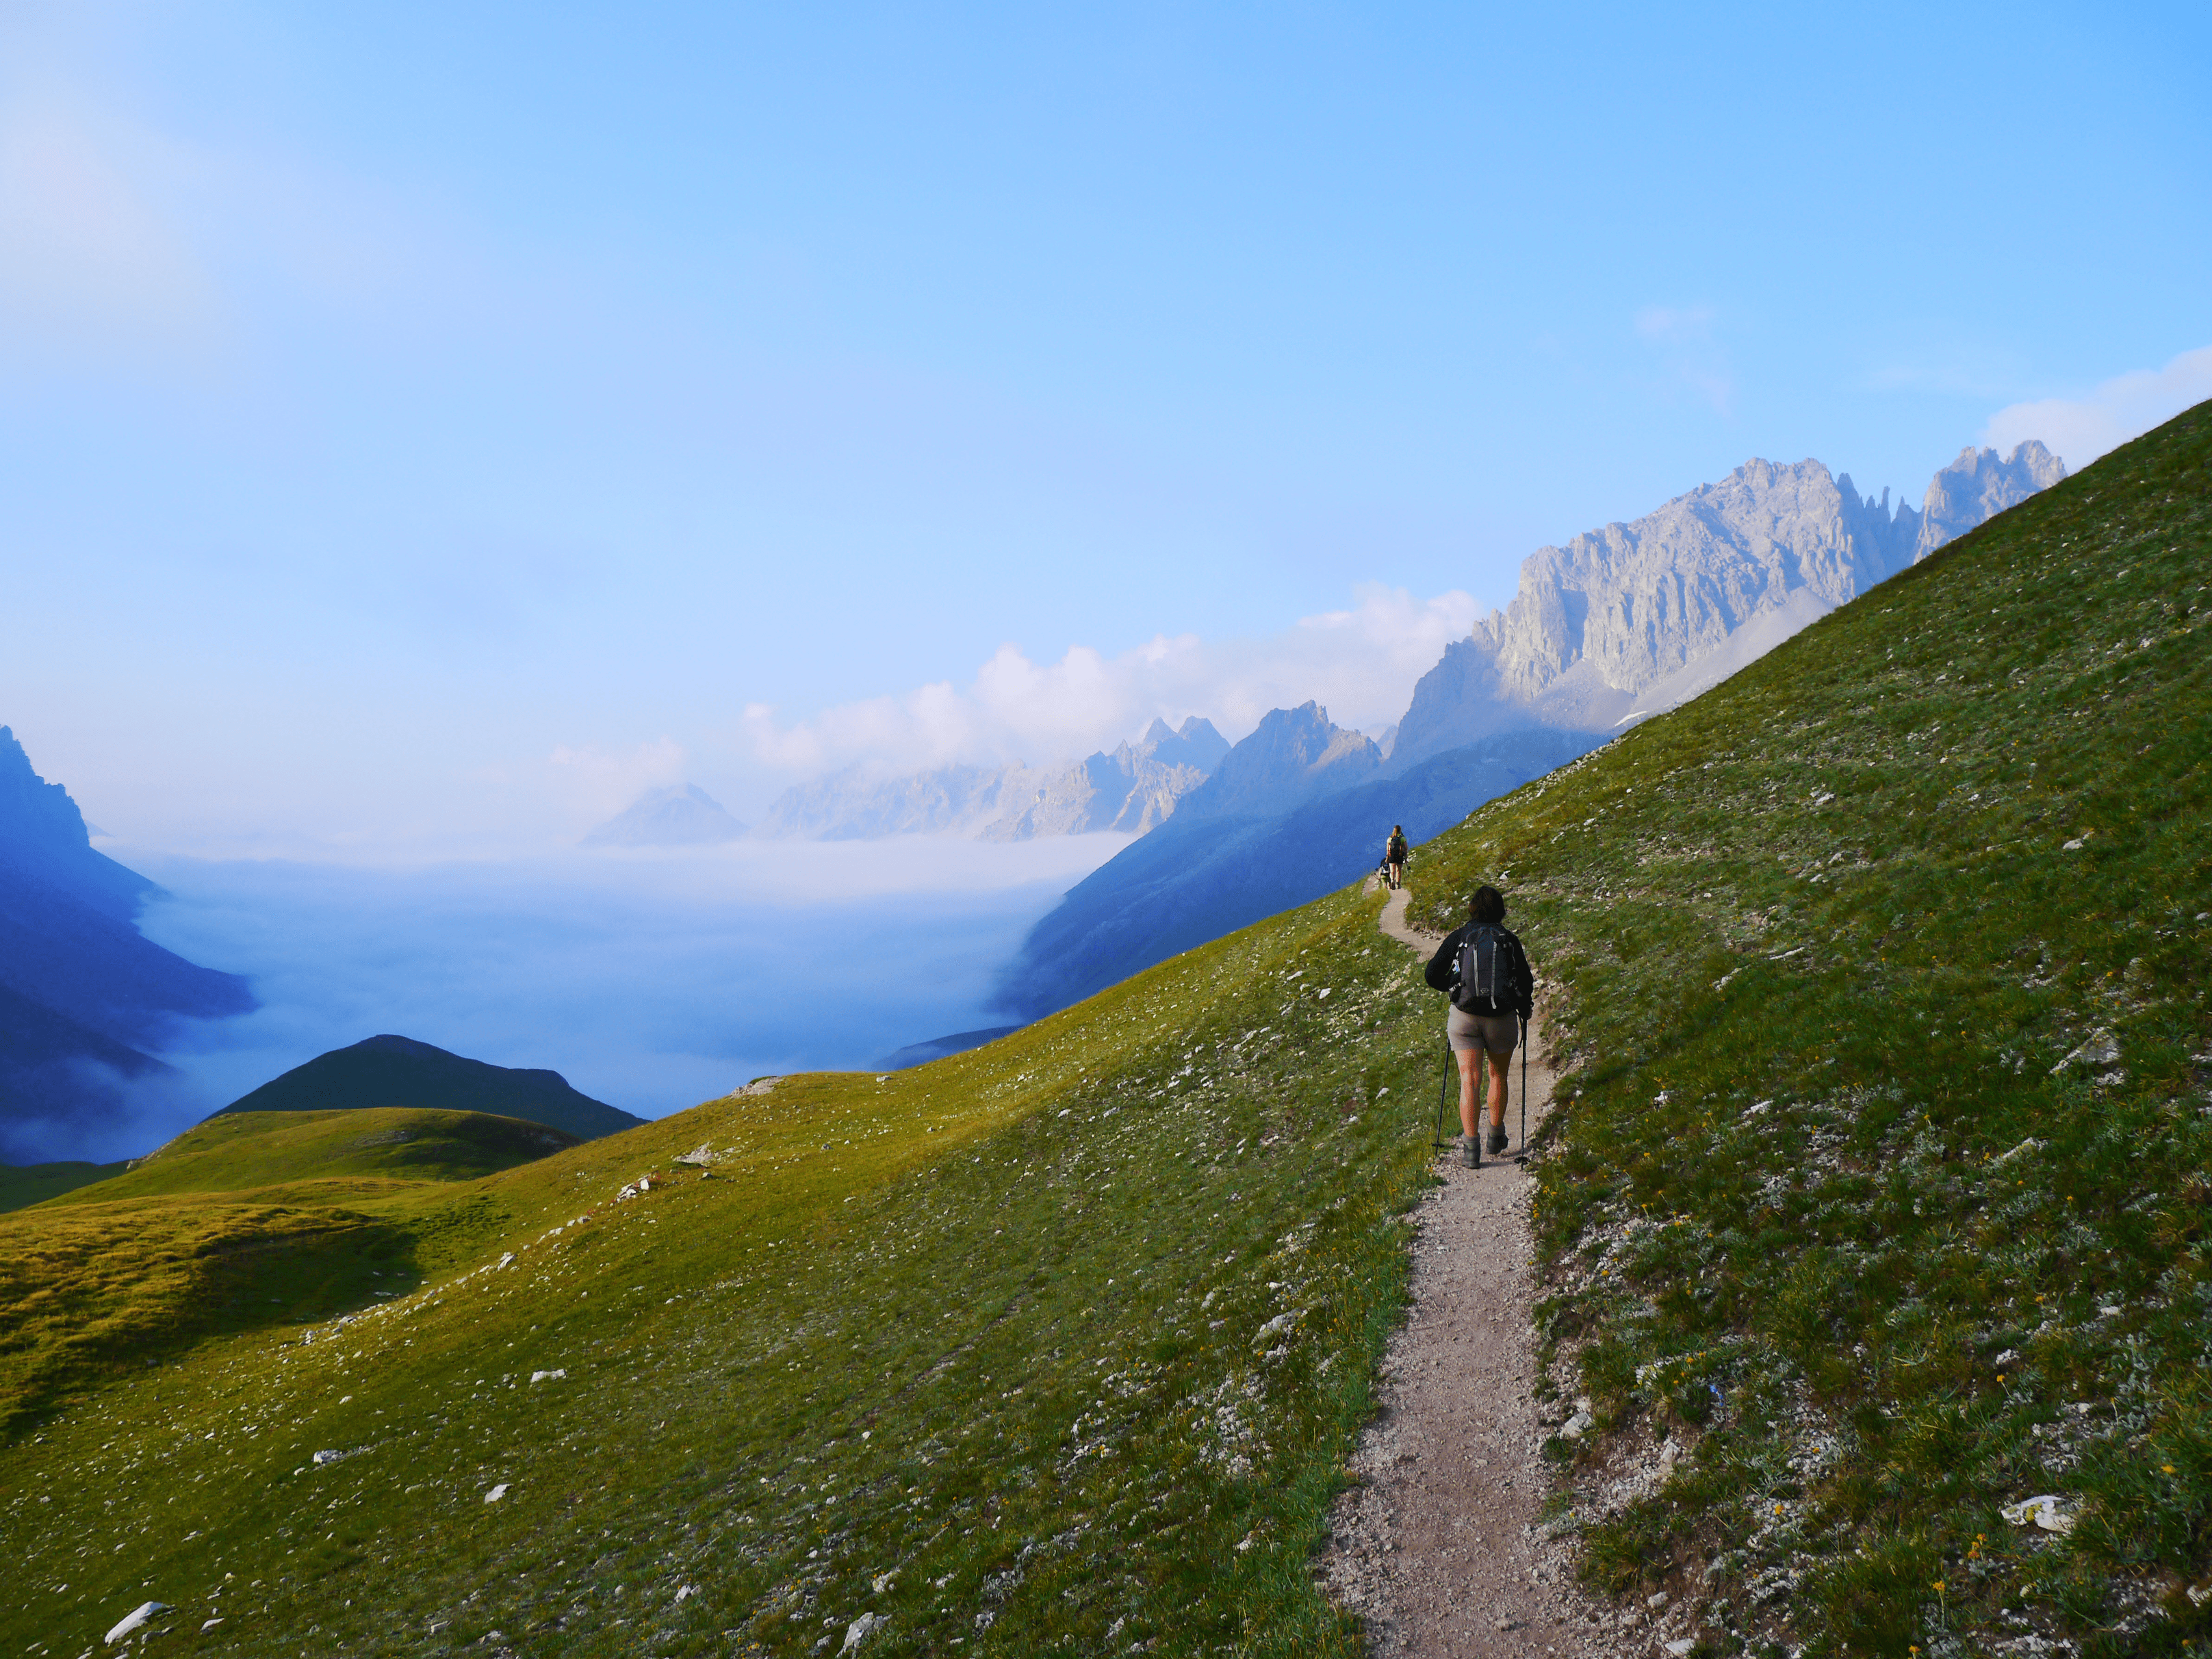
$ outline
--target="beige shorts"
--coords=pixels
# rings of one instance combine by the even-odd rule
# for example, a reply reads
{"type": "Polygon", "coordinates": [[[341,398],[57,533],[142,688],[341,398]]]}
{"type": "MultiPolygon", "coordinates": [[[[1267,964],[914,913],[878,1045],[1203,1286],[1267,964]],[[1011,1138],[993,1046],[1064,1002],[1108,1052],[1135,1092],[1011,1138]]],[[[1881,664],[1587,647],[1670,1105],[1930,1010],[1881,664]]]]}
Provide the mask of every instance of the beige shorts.
{"type": "Polygon", "coordinates": [[[1499,1054],[1511,1054],[1516,1046],[1518,1023],[1513,1014],[1492,1015],[1473,1014],[1453,1006],[1448,1014],[1447,1036],[1450,1048],[1456,1053],[1480,1049],[1499,1054]]]}

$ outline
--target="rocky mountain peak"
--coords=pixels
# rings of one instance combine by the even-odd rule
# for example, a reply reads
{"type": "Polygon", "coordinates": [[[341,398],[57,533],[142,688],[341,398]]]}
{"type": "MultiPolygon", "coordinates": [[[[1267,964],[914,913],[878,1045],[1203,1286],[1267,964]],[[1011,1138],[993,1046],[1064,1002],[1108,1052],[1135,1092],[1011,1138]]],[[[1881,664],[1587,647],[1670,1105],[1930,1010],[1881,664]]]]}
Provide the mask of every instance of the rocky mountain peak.
{"type": "Polygon", "coordinates": [[[2063,465],[2033,440],[2001,460],[1993,451],[1966,451],[1929,484],[1924,512],[1861,494],[1851,479],[1813,459],[1783,465],[1754,457],[1722,480],[1690,491],[1635,521],[1610,524],[1529,556],[1510,605],[1480,621],[1419,684],[1390,754],[1393,772],[1495,732],[1533,726],[1600,732],[1684,701],[1932,550],[2063,476],[2063,465]]]}
{"type": "Polygon", "coordinates": [[[715,844],[743,836],[746,827],[697,786],[687,784],[652,788],[623,812],[587,834],[581,844],[587,847],[679,847],[715,844]]]}
{"type": "Polygon", "coordinates": [[[0,726],[0,842],[21,849],[38,848],[64,854],[89,848],[88,830],[78,806],[61,783],[47,781],[36,772],[27,754],[9,726],[0,726]]]}
{"type": "Polygon", "coordinates": [[[1324,793],[1354,784],[1380,769],[1382,755],[1373,741],[1360,732],[1336,726],[1316,701],[1296,708],[1270,710],[1252,733],[1229,750],[1206,782],[1191,793],[1177,809],[1177,816],[1238,816],[1258,811],[1281,812],[1324,793]]]}
{"type": "Polygon", "coordinates": [[[1914,554],[1916,562],[1940,547],[2066,477],[2064,464],[2039,441],[2028,440],[2016,446],[2009,456],[2001,458],[1996,449],[1968,447],[1930,482],[1914,554]]]}

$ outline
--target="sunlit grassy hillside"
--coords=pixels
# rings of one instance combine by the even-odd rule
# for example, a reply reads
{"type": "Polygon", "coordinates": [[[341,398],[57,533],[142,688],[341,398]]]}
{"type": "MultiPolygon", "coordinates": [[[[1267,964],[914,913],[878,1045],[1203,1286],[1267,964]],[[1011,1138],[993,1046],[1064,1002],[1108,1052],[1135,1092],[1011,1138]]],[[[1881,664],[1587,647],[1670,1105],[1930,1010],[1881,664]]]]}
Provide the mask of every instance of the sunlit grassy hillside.
{"type": "Polygon", "coordinates": [[[834,1651],[866,1620],[868,1652],[1121,1651],[1157,1638],[1166,1650],[1356,1652],[1358,1638],[1314,1589],[1307,1564],[1404,1283],[1401,1210],[1423,1178],[1434,1012],[1406,954],[1374,931],[1376,901],[1343,895],[1186,956],[1004,1042],[906,1073],[800,1077],[470,1182],[335,1184],[73,1201],[0,1218],[0,1345],[52,1339],[24,1310],[89,1297],[111,1329],[138,1325],[158,1366],[114,1343],[32,1382],[0,1467],[0,1553],[22,1565],[0,1591],[0,1630],[21,1650],[76,1655],[142,1600],[169,1601],[168,1644],[209,1652],[449,1652],[499,1631],[515,1650],[587,1654],[834,1651]],[[228,1310],[188,1340],[164,1336],[207,1304],[228,1310]]]}
{"type": "Polygon", "coordinates": [[[2212,1625],[2212,1104],[2206,950],[2211,942],[2212,404],[2111,456],[1841,611],[1694,704],[1486,809],[1428,848],[1416,867],[1414,913],[1454,915],[1476,882],[1501,873],[1540,968],[1561,981],[1556,1032],[1579,1064],[1540,1181],[1540,1227],[1554,1293],[1542,1312],[1562,1388],[1589,1401],[1597,1432],[1563,1440],[1593,1577],[1608,1589],[1702,1601],[1708,1650],[1877,1654],[2051,1651],[2004,1641],[2063,1631],[2104,1653],[2203,1651],[2212,1625]],[[2002,1506],[2055,1494],[2070,1533],[2011,1522],[2002,1506]]]}
{"type": "Polygon", "coordinates": [[[580,1144],[576,1136],[533,1122],[477,1112],[389,1108],[371,1109],[232,1114],[214,1117],[177,1136],[124,1172],[52,1200],[57,1205],[78,1206],[160,1195],[240,1191],[320,1180],[454,1181],[494,1173],[580,1144]]]}
{"type": "MultiPolygon", "coordinates": [[[[1191,952],[990,1048],[893,1076],[807,1076],[468,1182],[283,1176],[275,1187],[56,1203],[0,1218],[0,1359],[21,1369],[0,1474],[0,1630],[24,1652],[78,1655],[138,1601],[170,1601],[163,1644],[195,1651],[625,1653],[1356,1652],[1358,1638],[1314,1589],[1310,1556],[1404,1285],[1403,1207],[1424,1176],[1440,1007],[1349,892],[1191,952]]],[[[1576,1070],[1540,1188],[1553,1371],[1591,1407],[1555,1444],[1596,1580],[1697,1607],[1707,1650],[1966,1654],[2062,1627],[2132,1653],[2201,1639],[2212,1474],[2207,1380],[2205,839],[2208,421],[2198,412],[2112,458],[1832,617],[1697,703],[1481,811],[1416,864],[1417,905],[1450,920],[1477,879],[1495,874],[1546,973],[1576,1070]],[[2069,1534],[2011,1525],[1999,1504],[2055,1492],[2069,1534]]]]}

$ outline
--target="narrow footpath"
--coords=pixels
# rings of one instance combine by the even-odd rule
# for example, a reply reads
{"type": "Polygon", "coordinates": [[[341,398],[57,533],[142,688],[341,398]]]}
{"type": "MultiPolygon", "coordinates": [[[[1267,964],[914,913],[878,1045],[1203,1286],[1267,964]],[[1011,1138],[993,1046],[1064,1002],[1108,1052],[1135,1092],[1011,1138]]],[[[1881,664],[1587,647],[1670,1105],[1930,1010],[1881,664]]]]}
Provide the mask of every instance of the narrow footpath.
{"type": "MultiPolygon", "coordinates": [[[[1535,1339],[1529,1315],[1536,1295],[1527,1207],[1530,1177],[1518,1164],[1486,1160],[1480,1170],[1461,1168],[1455,1153],[1438,1154],[1443,1184],[1425,1194],[1418,1213],[1410,1317],[1387,1349],[1380,1406],[1351,1463],[1358,1483],[1338,1498],[1322,1572],[1330,1593],[1365,1620],[1370,1653],[1382,1659],[1489,1659],[1489,1656],[1607,1655],[1652,1651],[1650,1635],[1621,1626],[1575,1583],[1571,1546],[1541,1530],[1541,1508],[1551,1486],[1539,1450],[1547,1433],[1534,1399],[1535,1339]]],[[[1532,1134],[1548,1104],[1554,1079],[1533,1024],[1527,1088],[1532,1134]]],[[[1402,889],[1382,911],[1381,930],[1427,957],[1441,939],[1409,927],[1402,889]]],[[[1516,1054],[1506,1127],[1517,1136],[1522,1072],[1516,1054]]],[[[1444,1003],[1436,1006],[1440,1066],[1444,1003]]],[[[1455,1133],[1455,1089],[1446,1128],[1455,1133]]]]}

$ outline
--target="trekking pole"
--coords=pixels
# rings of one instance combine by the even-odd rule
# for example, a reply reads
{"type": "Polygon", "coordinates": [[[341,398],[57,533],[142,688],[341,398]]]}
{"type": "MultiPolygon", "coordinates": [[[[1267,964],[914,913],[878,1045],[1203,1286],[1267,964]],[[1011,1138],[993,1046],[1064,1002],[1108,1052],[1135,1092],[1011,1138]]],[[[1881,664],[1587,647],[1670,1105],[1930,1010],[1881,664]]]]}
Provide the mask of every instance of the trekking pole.
{"type": "Polygon", "coordinates": [[[1436,1131],[1432,1142],[1432,1150],[1440,1151],[1446,1149],[1442,1136],[1446,1097],[1452,1070],[1452,1054],[1448,1043],[1445,1052],[1445,1068],[1439,1085],[1436,1131]]]}
{"type": "Polygon", "coordinates": [[[1520,1023],[1520,1043],[1522,1058],[1521,1138],[1521,1155],[1524,1159],[1527,1154],[1527,1103],[1528,1022],[1524,1017],[1520,1023]]]}

